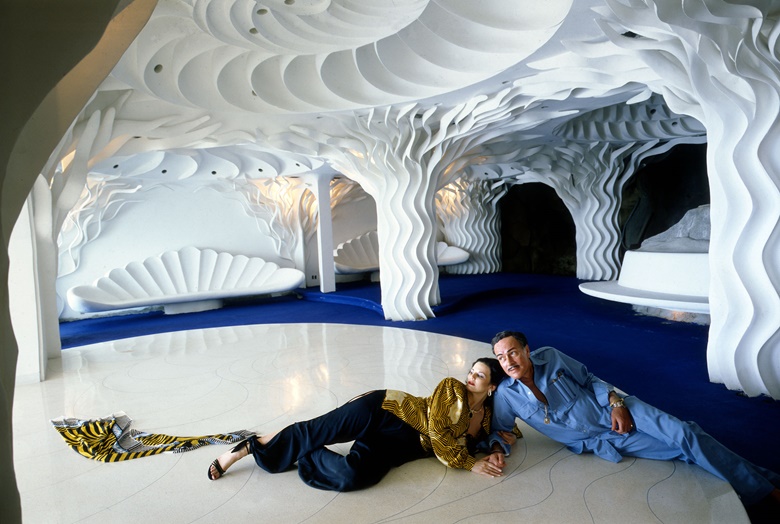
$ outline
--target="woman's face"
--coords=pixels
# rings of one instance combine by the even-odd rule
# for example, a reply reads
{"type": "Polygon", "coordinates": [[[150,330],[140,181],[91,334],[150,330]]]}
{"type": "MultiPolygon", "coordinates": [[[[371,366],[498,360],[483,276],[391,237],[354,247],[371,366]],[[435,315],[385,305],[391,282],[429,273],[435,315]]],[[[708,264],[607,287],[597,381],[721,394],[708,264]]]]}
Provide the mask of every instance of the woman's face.
{"type": "Polygon", "coordinates": [[[480,394],[487,394],[488,391],[496,388],[490,383],[491,378],[490,369],[486,364],[480,362],[476,362],[468,374],[466,384],[469,391],[480,394]]]}

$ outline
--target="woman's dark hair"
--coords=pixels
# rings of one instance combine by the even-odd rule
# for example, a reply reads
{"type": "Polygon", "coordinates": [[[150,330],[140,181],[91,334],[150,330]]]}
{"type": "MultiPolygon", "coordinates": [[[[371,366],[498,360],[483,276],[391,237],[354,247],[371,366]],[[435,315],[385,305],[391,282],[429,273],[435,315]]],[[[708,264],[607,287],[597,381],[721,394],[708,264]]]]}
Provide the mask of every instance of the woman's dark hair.
{"type": "Polygon", "coordinates": [[[472,364],[472,368],[476,363],[481,363],[487,366],[490,370],[490,383],[495,386],[498,386],[503,379],[507,377],[503,369],[500,364],[496,358],[484,357],[480,357],[472,364]]]}
{"type": "Polygon", "coordinates": [[[499,341],[505,338],[512,337],[516,339],[521,345],[522,348],[528,345],[528,342],[526,337],[522,332],[507,330],[498,333],[494,336],[491,342],[491,348],[495,346],[499,341]]]}
{"type": "MultiPolygon", "coordinates": [[[[503,379],[507,377],[507,376],[497,359],[488,357],[480,357],[472,364],[472,368],[477,363],[481,363],[487,366],[490,370],[490,384],[497,387],[503,379]]],[[[493,396],[488,396],[485,400],[485,404],[492,407],[493,403],[493,396]]]]}

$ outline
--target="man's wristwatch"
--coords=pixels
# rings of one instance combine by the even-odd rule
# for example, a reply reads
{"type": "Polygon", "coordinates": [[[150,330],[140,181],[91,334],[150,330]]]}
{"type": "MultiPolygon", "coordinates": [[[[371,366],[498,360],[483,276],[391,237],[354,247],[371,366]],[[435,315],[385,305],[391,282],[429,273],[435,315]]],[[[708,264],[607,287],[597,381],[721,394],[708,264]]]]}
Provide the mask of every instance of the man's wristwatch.
{"type": "Polygon", "coordinates": [[[617,399],[609,404],[610,407],[614,409],[614,408],[621,407],[625,407],[624,399],[620,397],[617,397],[617,399]]]}

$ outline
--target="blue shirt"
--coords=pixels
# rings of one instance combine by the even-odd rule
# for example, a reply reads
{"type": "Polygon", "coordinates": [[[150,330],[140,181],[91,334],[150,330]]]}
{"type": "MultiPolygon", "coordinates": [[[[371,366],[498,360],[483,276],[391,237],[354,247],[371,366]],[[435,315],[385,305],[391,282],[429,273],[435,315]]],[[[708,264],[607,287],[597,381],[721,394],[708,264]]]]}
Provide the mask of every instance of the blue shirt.
{"type": "MultiPolygon", "coordinates": [[[[534,382],[547,399],[547,406],[536,398],[529,388],[514,378],[507,378],[499,385],[495,394],[494,407],[493,430],[511,431],[516,416],[541,433],[556,441],[563,443],[574,453],[592,452],[610,461],[618,462],[622,457],[609,441],[624,438],[611,430],[611,410],[609,406],[609,394],[614,388],[588,371],[584,365],[551,347],[542,347],[532,352],[530,358],[534,368],[534,382]]],[[[508,455],[509,449],[499,438],[492,436],[491,443],[499,442],[508,455]]]]}
{"type": "Polygon", "coordinates": [[[746,505],[758,502],[780,484],[780,475],[750,463],[729,450],[705,432],[695,422],[684,422],[632,396],[624,398],[636,428],[630,432],[622,435],[612,431],[611,412],[609,405],[609,393],[615,388],[587,371],[584,365],[551,347],[542,347],[529,354],[534,370],[534,383],[549,401],[547,406],[536,398],[529,388],[516,379],[507,378],[498,387],[494,396],[493,422],[489,445],[500,444],[508,456],[509,448],[495,432],[512,430],[516,416],[544,435],[567,446],[574,453],[590,452],[616,463],[626,456],[665,460],[677,459],[698,465],[730,483],[746,505]]]}

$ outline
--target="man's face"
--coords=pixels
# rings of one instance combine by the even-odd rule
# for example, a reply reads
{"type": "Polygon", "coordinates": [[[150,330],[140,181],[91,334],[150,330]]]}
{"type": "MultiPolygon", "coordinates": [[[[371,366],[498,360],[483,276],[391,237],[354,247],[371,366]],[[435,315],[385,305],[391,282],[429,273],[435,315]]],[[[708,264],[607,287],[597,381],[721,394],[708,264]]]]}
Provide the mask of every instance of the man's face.
{"type": "Polygon", "coordinates": [[[533,375],[533,367],[530,358],[530,350],[528,345],[522,346],[519,341],[512,337],[506,337],[495,344],[493,351],[500,364],[508,376],[519,380],[523,378],[532,379],[533,375]]]}

